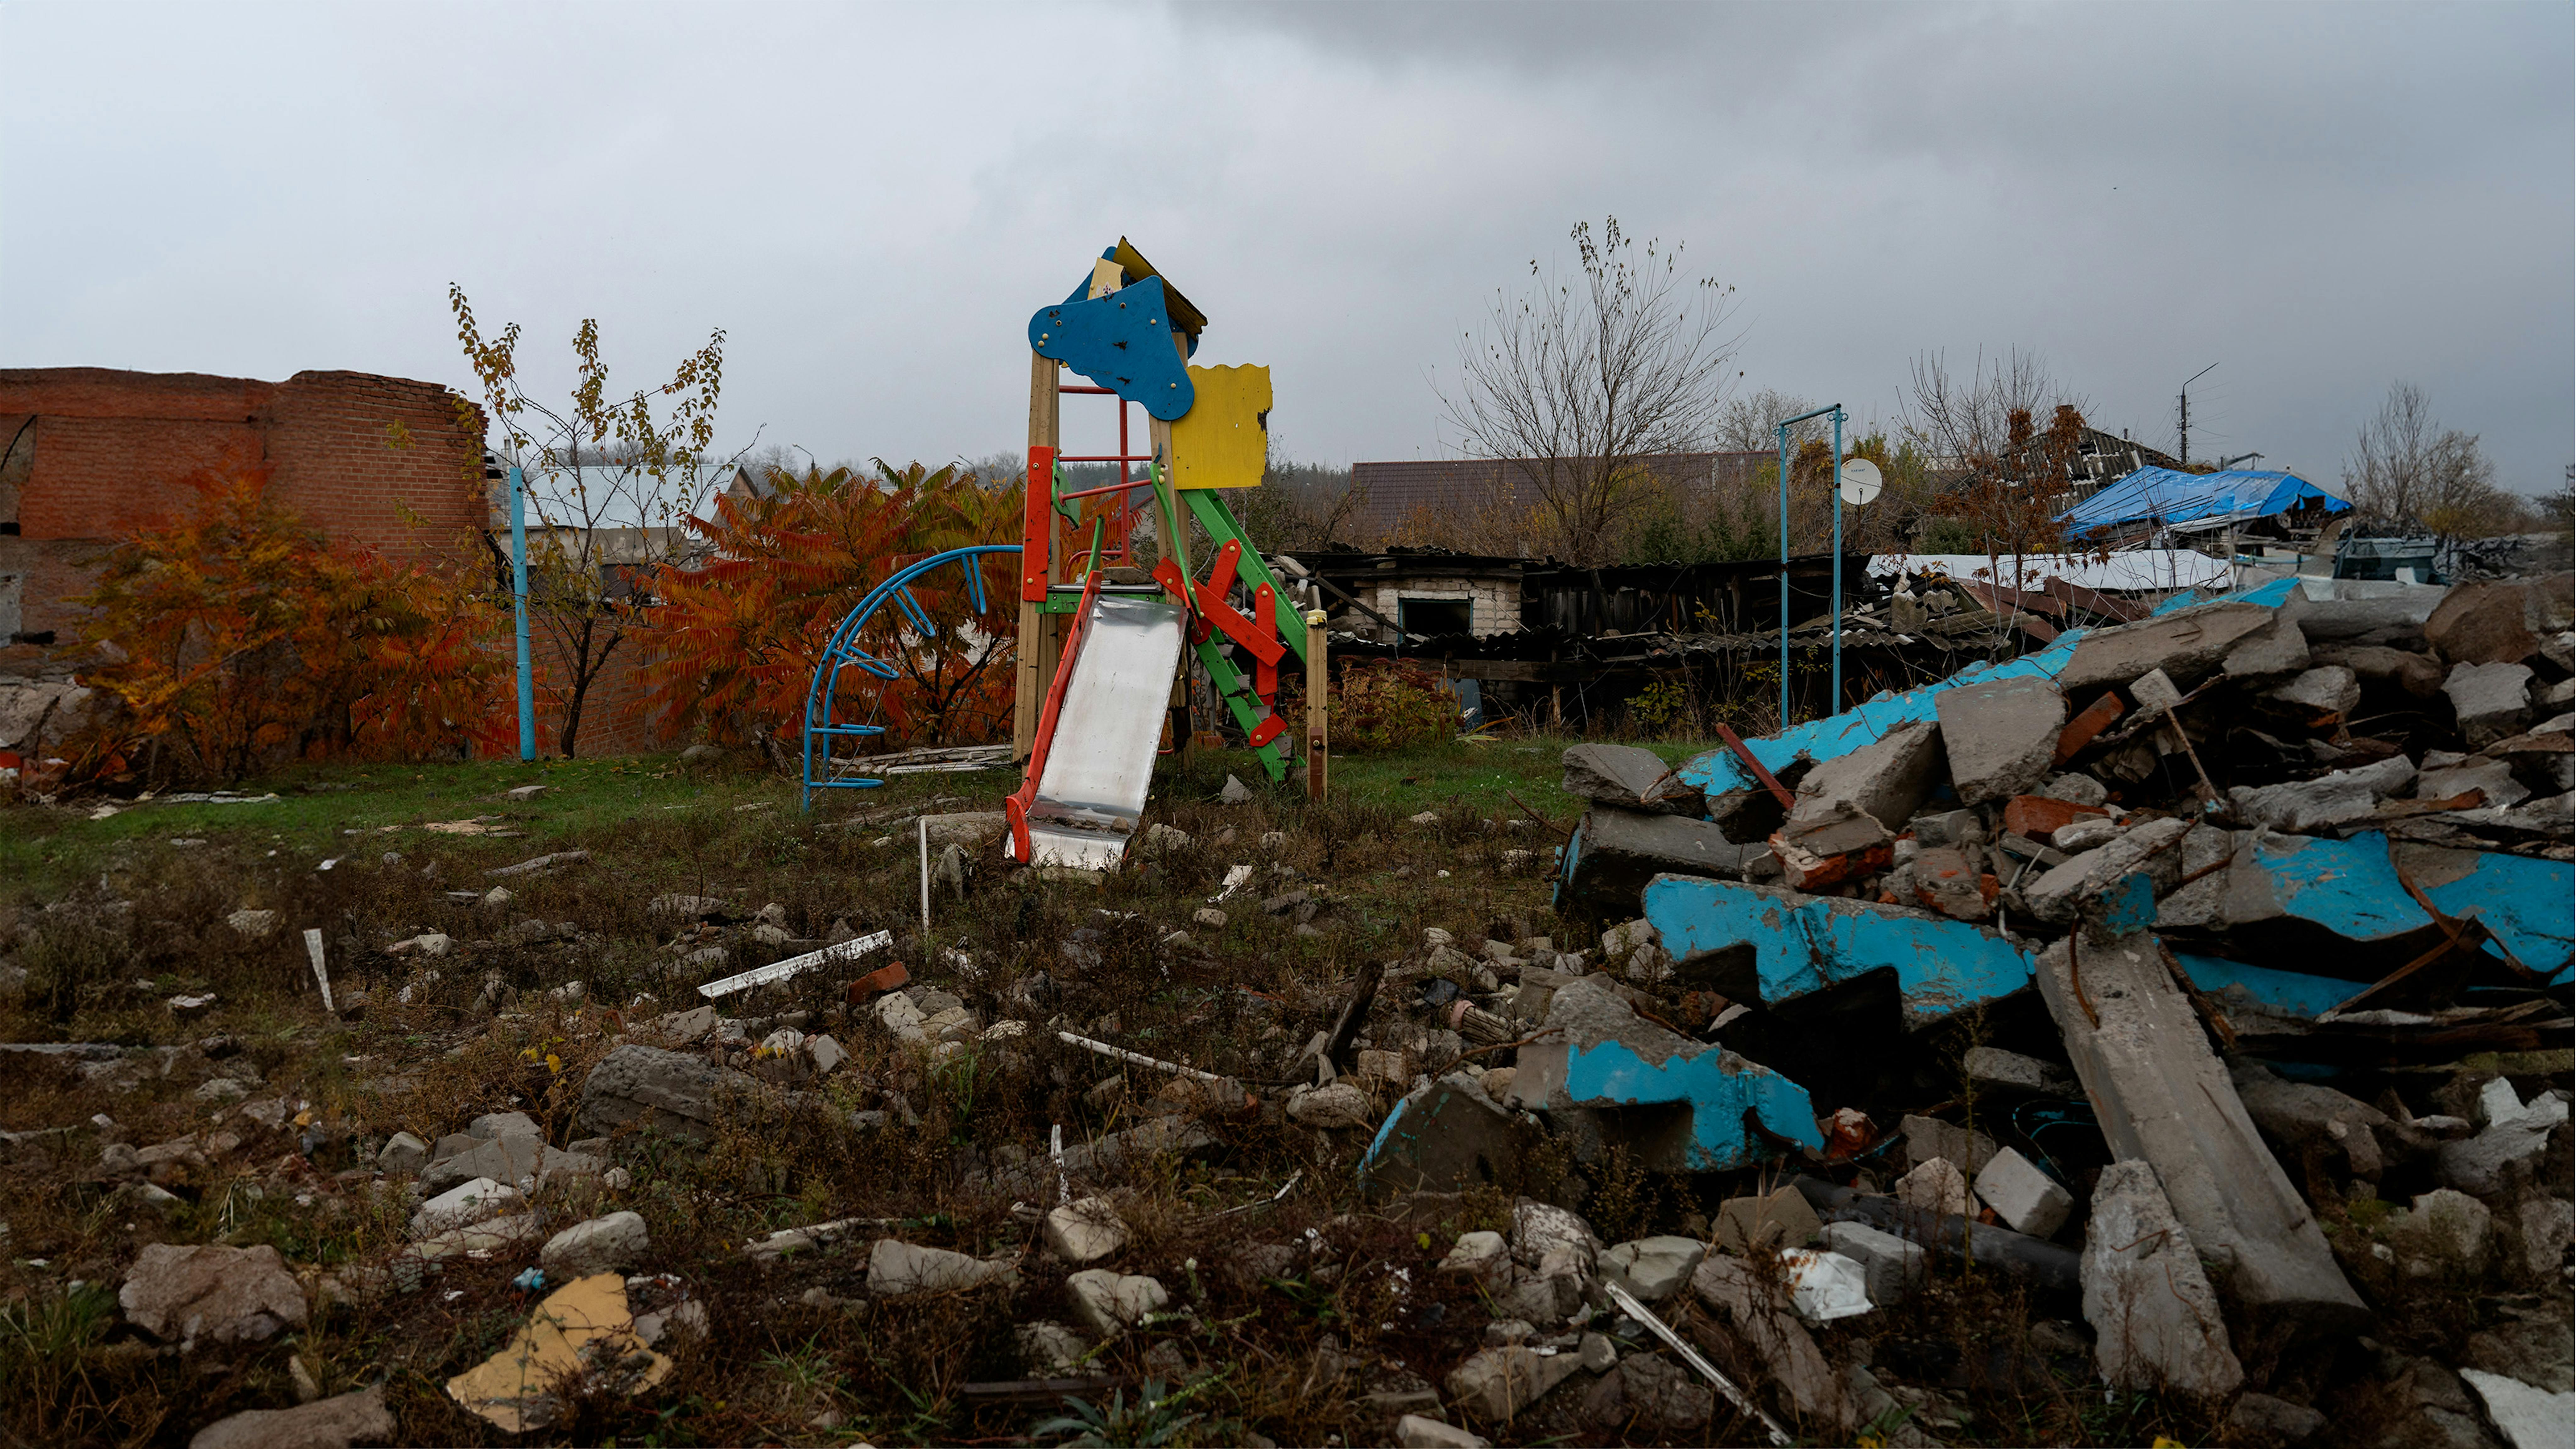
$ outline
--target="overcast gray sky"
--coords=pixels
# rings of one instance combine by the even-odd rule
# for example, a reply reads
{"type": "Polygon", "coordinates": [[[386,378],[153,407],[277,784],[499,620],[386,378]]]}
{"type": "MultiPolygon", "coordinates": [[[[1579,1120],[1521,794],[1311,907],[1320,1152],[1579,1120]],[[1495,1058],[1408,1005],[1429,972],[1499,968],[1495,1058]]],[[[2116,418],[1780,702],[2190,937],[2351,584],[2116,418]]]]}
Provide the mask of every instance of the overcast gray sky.
{"type": "Polygon", "coordinates": [[[1027,320],[1124,232],[1214,319],[1197,360],[1272,365],[1275,439],[1297,457],[1337,461],[1441,454],[1437,391],[1494,289],[1522,285],[1531,259],[1568,260],[1568,226],[1611,213],[1736,289],[1744,387],[1775,387],[1892,420],[1911,356],[2031,347],[2091,403],[2095,423],[2169,445],[2177,384],[2215,361],[2193,393],[2195,455],[2252,452],[2328,484],[2392,379],[2425,385],[2445,423],[2481,434],[2506,484],[2541,492],[2576,455],[2576,37],[2569,5],[919,6],[645,4],[81,5],[10,0],[0,6],[0,366],[88,365],[280,378],[302,369],[362,369],[468,385],[444,297],[461,282],[487,326],[518,319],[557,379],[579,318],[597,316],[619,378],[647,381],[720,326],[728,330],[724,431],[836,457],[944,460],[1022,444],[1027,320]]]}

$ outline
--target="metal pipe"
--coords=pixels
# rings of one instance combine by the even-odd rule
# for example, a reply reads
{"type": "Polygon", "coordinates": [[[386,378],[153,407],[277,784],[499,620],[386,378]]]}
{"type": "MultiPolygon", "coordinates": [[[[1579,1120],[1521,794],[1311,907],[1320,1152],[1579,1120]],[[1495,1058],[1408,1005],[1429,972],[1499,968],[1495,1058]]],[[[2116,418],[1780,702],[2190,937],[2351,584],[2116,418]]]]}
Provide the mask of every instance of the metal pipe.
{"type": "MultiPolygon", "coordinates": [[[[1789,634],[1790,621],[1788,569],[1789,551],[1789,429],[1796,423],[1830,413],[1841,414],[1841,405],[1837,403],[1777,423],[1779,464],[1780,581],[1780,729],[1789,726],[1789,634]]],[[[1839,516],[1837,512],[1836,569],[1836,605],[1839,599],[1839,516]]],[[[1840,440],[1837,422],[1836,452],[1838,476],[1840,440]]],[[[1839,476],[1832,483],[1838,488],[1839,476]]]]}
{"type": "Polygon", "coordinates": [[[1832,646],[1831,693],[1827,710],[1828,716],[1842,711],[1841,629],[1840,614],[1843,555],[1843,506],[1840,494],[1844,412],[1837,404],[1832,413],[1834,440],[1833,468],[1829,500],[1834,514],[1831,613],[1832,646]]]}
{"type": "Polygon", "coordinates": [[[511,523],[513,560],[517,698],[520,729],[520,750],[522,762],[533,762],[535,751],[535,730],[528,602],[525,526],[525,488],[522,468],[514,465],[507,471],[511,497],[511,523]]]}

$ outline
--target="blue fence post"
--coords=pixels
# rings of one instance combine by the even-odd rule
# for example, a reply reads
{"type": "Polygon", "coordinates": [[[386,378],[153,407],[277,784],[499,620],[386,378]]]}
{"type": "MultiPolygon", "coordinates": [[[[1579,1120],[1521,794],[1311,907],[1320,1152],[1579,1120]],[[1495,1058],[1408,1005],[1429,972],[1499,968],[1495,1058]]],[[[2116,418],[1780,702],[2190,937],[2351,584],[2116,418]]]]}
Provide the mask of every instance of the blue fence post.
{"type": "Polygon", "coordinates": [[[513,465],[507,474],[511,493],[511,522],[514,584],[516,675],[521,760],[532,763],[535,757],[535,725],[528,608],[524,481],[522,469],[513,465]]]}

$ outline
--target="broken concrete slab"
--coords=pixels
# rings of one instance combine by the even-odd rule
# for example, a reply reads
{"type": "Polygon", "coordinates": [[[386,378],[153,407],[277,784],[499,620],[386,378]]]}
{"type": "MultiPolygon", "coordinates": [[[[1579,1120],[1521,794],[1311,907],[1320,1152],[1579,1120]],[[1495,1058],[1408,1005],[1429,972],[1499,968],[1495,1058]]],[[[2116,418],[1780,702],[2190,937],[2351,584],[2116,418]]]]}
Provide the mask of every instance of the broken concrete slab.
{"type": "Polygon", "coordinates": [[[2334,664],[2350,669],[2367,687],[2398,690],[2413,698],[2427,700],[2440,697],[2445,668],[2429,655],[2382,645],[2332,645],[2314,650],[2313,659],[2316,664],[2334,664]]]}
{"type": "Polygon", "coordinates": [[[751,1089],[755,1082],[746,1075],[710,1065],[700,1057],[629,1043],[615,1048],[592,1070],[583,1087],[579,1118],[582,1128],[596,1135],[609,1135],[621,1129],[647,1129],[680,1140],[703,1144],[713,1141],[724,1097],[751,1089]]]}
{"type": "Polygon", "coordinates": [[[1577,1155],[1586,1160],[1613,1141],[1622,1142],[1649,1171],[1705,1171],[1745,1165],[1772,1156],[1771,1148],[1746,1126],[1748,1111],[1769,1134],[1821,1148],[1822,1140],[1807,1091],[1789,1079],[1711,1043],[1693,1041],[1644,1019],[1615,991],[1592,977],[1560,986],[1550,1003],[1542,1041],[1520,1048],[1511,1104],[1548,1112],[1575,1130],[1577,1155]]]}
{"type": "Polygon", "coordinates": [[[1947,1161],[1968,1177],[1982,1171],[1998,1150],[1997,1144],[1983,1133],[1931,1117],[1909,1114],[1902,1117],[1899,1130],[1905,1141],[1906,1162],[1915,1168],[1937,1159],[1947,1161]]]}
{"type": "Polygon", "coordinates": [[[2511,765],[2503,760],[2473,758],[2465,763],[2447,768],[2423,770],[2416,779],[2414,793],[2416,798],[2426,800],[2450,800],[2469,790],[2480,791],[2483,806],[2510,807],[2528,798],[2532,792],[2517,779],[2511,765]]]}
{"type": "Polygon", "coordinates": [[[1451,1402],[1473,1419],[1491,1424],[1507,1424],[1518,1414],[1580,1370],[1579,1358],[1572,1354],[1541,1355],[1521,1345],[1480,1350],[1448,1375],[1446,1383],[1451,1402]]]}
{"type": "Polygon", "coordinates": [[[1975,1194],[2015,1231],[2040,1238],[2052,1237],[2065,1222],[2073,1204],[2072,1194],[2011,1147],[2002,1147],[1974,1179],[1975,1194]]]}
{"type": "Polygon", "coordinates": [[[2225,1289],[2258,1319],[2323,1331],[2357,1331],[2370,1317],[2335,1261],[2315,1217],[2263,1142],[2186,999],[2147,935],[2135,935],[2106,944],[2079,935],[2052,944],[2041,957],[2038,984],[2115,1158],[2147,1160],[2200,1255],[2219,1265],[2225,1289]]]}
{"type": "Polygon", "coordinates": [[[1743,1347],[1745,1360],[1768,1369],[1801,1433],[1830,1443],[1847,1433],[1853,1421],[1853,1405],[1845,1378],[1835,1372],[1813,1339],[1782,1299],[1777,1283],[1758,1278],[1750,1266],[1735,1257],[1711,1256],[1694,1272],[1693,1293],[1718,1316],[1743,1347]]]}
{"type": "Polygon", "coordinates": [[[1883,968],[1896,971],[1907,1025],[1919,1027],[1974,1005],[2000,999],[2031,984],[2032,962],[2027,950],[1988,928],[1912,909],[1741,883],[1662,876],[1649,883],[1644,898],[1645,913],[1687,976],[1696,957],[1750,948],[1761,1001],[1774,1005],[1883,968]]]}
{"type": "Polygon", "coordinates": [[[2024,793],[2053,769],[2059,735],[2066,722],[2064,697],[2055,683],[2026,677],[1944,690],[1936,697],[1935,708],[1953,787],[1962,803],[1971,806],[2024,793]]]}
{"type": "Polygon", "coordinates": [[[2448,916],[2476,916],[2520,961],[2544,972],[2568,962],[2576,947],[2576,925],[2565,904],[2576,897],[2576,866],[2564,861],[2402,842],[2393,844],[2379,832],[2357,832],[2345,841],[2263,832],[2240,838],[2228,868],[2188,888],[2223,878],[2226,897],[2215,913],[2240,953],[2258,960],[2292,959],[2321,976],[2345,974],[2362,981],[2375,980],[2422,950],[2416,946],[2398,960],[2354,956],[2345,945],[2386,943],[2390,950],[2405,950],[2403,939],[2434,927],[2399,877],[2399,872],[2448,916]]]}
{"type": "Polygon", "coordinates": [[[367,1389],[320,1399],[285,1410],[251,1410],[232,1414],[199,1430],[189,1441],[189,1449],[346,1449],[355,1441],[391,1441],[397,1437],[397,1422],[385,1404],[381,1384],[367,1389]]]}
{"type": "Polygon", "coordinates": [[[2252,1059],[2239,1059],[2230,1065],[2231,1078],[2251,1118],[2285,1163],[2340,1169],[2343,1176],[2376,1184],[2391,1164],[2418,1161],[2435,1147],[2430,1135],[2398,1123],[2376,1107],[2322,1085],[2285,1080],[2252,1059]]]}
{"type": "Polygon", "coordinates": [[[2159,669],[2179,684],[2189,685],[2219,669],[2238,643],[2281,617],[2282,611],[2249,602],[2225,601],[2182,608],[2128,624],[2087,631],[2058,678],[2061,686],[2070,693],[2110,686],[2125,686],[2148,672],[2159,669]]]}
{"type": "Polygon", "coordinates": [[[1767,853],[1767,846],[1735,844],[1712,822],[1599,807],[1586,813],[1562,853],[1562,865],[1553,900],[1559,910],[1580,909],[1615,918],[1635,915],[1644,886],[1657,874],[1673,873],[1717,877],[1739,877],[1753,858],[1767,853]]]}
{"type": "Polygon", "coordinates": [[[1679,779],[1671,767],[1650,750],[1635,746],[1589,742],[1568,747],[1562,754],[1563,775],[1561,787],[1568,793],[1593,802],[1641,812],[1698,816],[1704,807],[1701,791],[1679,779]]]}
{"type": "Polygon", "coordinates": [[[2442,688],[2452,703],[2459,730],[2469,749],[2478,750],[2519,734],[2532,715],[2529,687],[2534,674],[2527,665],[2516,663],[2462,664],[2453,667],[2442,688]]]}
{"type": "Polygon", "coordinates": [[[2393,797],[2413,782],[2416,772],[2413,763],[2401,754],[2366,766],[2337,771],[2314,780],[2258,787],[2234,786],[2227,792],[2234,814],[2242,824],[2302,834],[2315,834],[2339,826],[2372,819],[2380,802],[2393,797]]]}
{"type": "Polygon", "coordinates": [[[2534,580],[2453,585],[2422,623],[2425,640],[2446,660],[2454,664],[2519,663],[2539,652],[2542,639],[2563,629],[2566,608],[2553,600],[2566,594],[2563,581],[2534,580]]]}
{"type": "Polygon", "coordinates": [[[2149,1391],[2170,1389],[2209,1401],[2223,1398],[2241,1386],[2244,1372],[2230,1345],[2220,1306],[2186,1227],[2174,1213],[2150,1163],[2132,1159],[2105,1167],[2094,1189],[2082,1267],[2084,1317],[2095,1328],[2095,1356],[2103,1378],[2114,1387],[2149,1391]]]}
{"type": "Polygon", "coordinates": [[[422,1172],[420,1183],[423,1194],[435,1197],[464,1182],[480,1178],[516,1185],[528,1193],[555,1177],[597,1175],[605,1165],[591,1156],[555,1149],[534,1135],[481,1138],[474,1146],[434,1162],[422,1172]]]}
{"type": "Polygon", "coordinates": [[[1483,1083],[1462,1073],[1453,1073],[1408,1094],[1388,1116],[1359,1164],[1359,1182],[1374,1196],[1396,1196],[1419,1191],[1455,1191],[1507,1181],[1519,1159],[1526,1129],[1486,1091],[1483,1083]]]}
{"type": "Polygon", "coordinates": [[[1718,1246],[1746,1258],[1773,1253],[1785,1248],[1803,1247],[1818,1240],[1822,1225],[1813,1209],[1795,1187],[1783,1185],[1767,1196],[1731,1198],[1721,1205],[1713,1230],[1718,1246]]]}
{"type": "Polygon", "coordinates": [[[264,1245],[247,1248],[212,1245],[147,1244],[140,1250],[119,1291],[118,1302],[128,1320],[156,1337],[191,1347],[201,1342],[222,1344],[263,1342],[307,1321],[306,1296],[275,1247],[264,1245]]]}
{"type": "Polygon", "coordinates": [[[2106,843],[2068,859],[2020,887],[2024,904],[2038,919],[2062,926],[2075,922],[2088,905],[2134,874],[2145,874],[2158,894],[2170,891],[2181,879],[2179,844],[2192,825],[2178,818],[2149,821],[2106,843]]]}
{"type": "Polygon", "coordinates": [[[1599,1270],[1605,1282],[1618,1284],[1642,1302],[1655,1305],[1684,1288],[1709,1249],[1699,1239],[1679,1236],[1658,1236],[1614,1245],[1599,1255],[1599,1270]]]}
{"type": "Polygon", "coordinates": [[[1087,1197],[1050,1210],[1042,1221],[1042,1236],[1049,1250],[1076,1268],[1085,1267],[1112,1256],[1123,1249],[1130,1237],[1130,1229],[1107,1200],[1097,1197],[1087,1197]]]}
{"type": "Polygon", "coordinates": [[[1821,1239],[1829,1249],[1863,1266],[1869,1300],[1882,1308],[1903,1301],[1923,1279],[1925,1254],[1921,1246],[1870,1225],[1857,1222],[1836,1222],[1823,1225],[1821,1239]]]}
{"type": "Polygon", "coordinates": [[[1799,783],[1790,819],[1831,818],[1842,813],[1841,806],[1881,822],[1897,823],[1911,818],[1938,780],[1946,762],[1939,725],[1924,721],[1909,721],[1894,728],[1886,737],[1836,758],[1820,762],[1799,783]]]}
{"type": "Polygon", "coordinates": [[[1976,1046],[1962,1054],[1962,1066],[1970,1080],[1983,1086],[2036,1095],[2066,1095],[2078,1089],[2072,1077],[2057,1064],[1994,1047],[1976,1046]]]}
{"type": "Polygon", "coordinates": [[[565,1280],[609,1272],[625,1273],[634,1270],[650,1245],[646,1223],[639,1213],[620,1211],[572,1225],[547,1240],[539,1254],[539,1264],[552,1279],[565,1280]]]}
{"type": "Polygon", "coordinates": [[[2222,670],[2228,677],[2258,680],[2298,674],[2311,666],[2310,644],[2294,620],[2277,610],[2270,621],[2239,638],[2229,649],[2222,670]]]}
{"type": "Polygon", "coordinates": [[[2266,700],[2311,730],[2330,731],[2355,713],[2363,696],[2358,676],[2347,667],[2329,664],[2309,669],[2266,693],[2266,700]]]}

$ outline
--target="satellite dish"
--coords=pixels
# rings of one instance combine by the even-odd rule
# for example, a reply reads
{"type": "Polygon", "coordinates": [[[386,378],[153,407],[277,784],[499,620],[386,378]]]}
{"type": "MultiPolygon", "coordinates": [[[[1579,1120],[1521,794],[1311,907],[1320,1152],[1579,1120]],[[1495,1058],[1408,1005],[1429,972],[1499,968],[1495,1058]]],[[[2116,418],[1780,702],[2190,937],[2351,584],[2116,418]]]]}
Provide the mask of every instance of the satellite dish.
{"type": "Polygon", "coordinates": [[[1858,506],[1871,502],[1881,491],[1883,484],[1880,470],[1870,460],[1855,457],[1845,460],[1842,466],[1838,496],[1843,503],[1858,506]]]}

